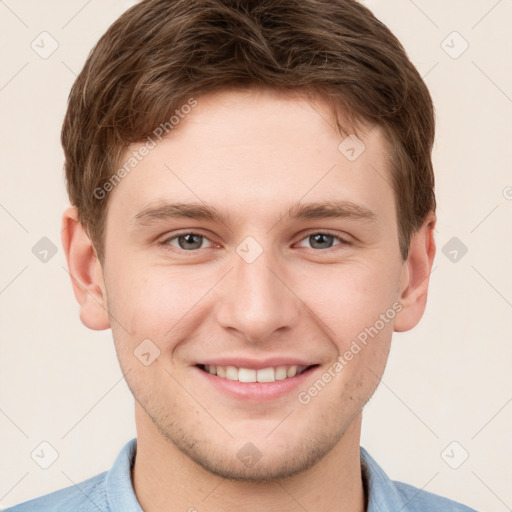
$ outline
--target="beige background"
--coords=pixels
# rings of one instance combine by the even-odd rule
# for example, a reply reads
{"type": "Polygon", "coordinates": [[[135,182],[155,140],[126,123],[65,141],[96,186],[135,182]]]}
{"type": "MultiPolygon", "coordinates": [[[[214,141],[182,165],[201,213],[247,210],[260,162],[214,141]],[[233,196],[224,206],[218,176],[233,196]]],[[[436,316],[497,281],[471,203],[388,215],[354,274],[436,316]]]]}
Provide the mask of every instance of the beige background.
{"type": "MultiPolygon", "coordinates": [[[[437,180],[438,213],[437,238],[438,247],[427,310],[421,323],[414,331],[396,336],[382,384],[366,409],[362,443],[392,477],[463,502],[479,510],[503,512],[512,508],[512,444],[510,440],[512,421],[512,322],[511,219],[512,205],[512,145],[511,0],[465,0],[374,0],[365,2],[400,39],[429,86],[437,109],[438,130],[434,157],[437,180]],[[455,236],[469,249],[456,263],[443,253],[443,247],[455,236]],[[470,456],[457,470],[448,467],[461,461],[466,450],[470,456]],[[453,59],[464,47],[464,39],[470,45],[465,52],[453,59]]],[[[0,30],[2,45],[0,80],[2,187],[0,193],[0,220],[2,227],[2,254],[0,295],[2,342],[0,346],[0,505],[4,507],[76,483],[109,468],[122,445],[135,435],[131,395],[121,377],[109,331],[91,332],[80,323],[60,242],[60,216],[67,203],[63,179],[59,133],[69,90],[89,51],[111,22],[133,2],[88,0],[7,0],[0,2],[0,30]],[[31,452],[44,440],[56,449],[60,457],[47,469],[42,469],[31,459],[31,452]],[[60,45],[54,53],[44,60],[30,46],[46,30],[60,45]],[[59,248],[56,254],[43,264],[31,251],[40,238],[47,237],[59,248]]],[[[51,39],[45,39],[44,49],[51,49],[51,39]]]]}

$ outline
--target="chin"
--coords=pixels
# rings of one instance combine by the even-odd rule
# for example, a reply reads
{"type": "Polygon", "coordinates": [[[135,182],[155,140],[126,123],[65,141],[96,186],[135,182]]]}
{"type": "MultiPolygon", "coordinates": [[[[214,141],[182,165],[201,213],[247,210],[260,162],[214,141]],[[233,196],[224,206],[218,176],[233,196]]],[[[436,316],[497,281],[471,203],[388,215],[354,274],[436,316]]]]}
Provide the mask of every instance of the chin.
{"type": "Polygon", "coordinates": [[[224,453],[212,453],[211,449],[207,454],[198,451],[186,453],[186,455],[208,472],[229,480],[256,483],[270,482],[291,477],[304,472],[312,467],[330,451],[330,446],[310,446],[309,450],[301,453],[294,449],[289,449],[279,453],[272,452],[268,449],[262,451],[259,460],[243,462],[238,455],[238,451],[226,447],[224,453]]]}
{"type": "Polygon", "coordinates": [[[203,437],[198,433],[194,433],[189,430],[178,430],[159,427],[160,433],[189,459],[208,472],[229,480],[256,483],[263,483],[288,478],[306,471],[311,468],[321,460],[330,452],[343,436],[343,432],[336,431],[332,432],[318,431],[312,436],[311,431],[307,438],[299,438],[295,435],[288,438],[292,440],[285,446],[270,439],[258,439],[253,443],[244,438],[234,438],[218,440],[203,437]]]}

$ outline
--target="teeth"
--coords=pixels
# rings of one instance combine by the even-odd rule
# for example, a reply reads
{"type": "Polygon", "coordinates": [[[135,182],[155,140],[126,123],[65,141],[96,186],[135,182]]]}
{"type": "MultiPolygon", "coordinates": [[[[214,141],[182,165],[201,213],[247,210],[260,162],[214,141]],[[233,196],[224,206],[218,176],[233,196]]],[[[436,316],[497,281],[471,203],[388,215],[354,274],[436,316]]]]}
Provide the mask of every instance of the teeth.
{"type": "Polygon", "coordinates": [[[279,366],[281,367],[277,367],[275,371],[275,379],[278,380],[283,380],[287,378],[287,368],[283,366],[279,366]]]}
{"type": "Polygon", "coordinates": [[[269,368],[260,369],[257,371],[256,378],[257,382],[274,382],[275,380],[275,372],[274,368],[269,367],[269,368]]]}
{"type": "Polygon", "coordinates": [[[227,366],[226,369],[226,376],[225,378],[229,380],[238,380],[238,373],[239,373],[237,368],[233,366],[227,366]]]}
{"type": "MultiPolygon", "coordinates": [[[[294,366],[289,367],[287,370],[287,377],[293,377],[296,375],[297,371],[297,366],[294,365],[294,366]]],[[[210,368],[210,373],[212,373],[211,370],[210,368]]]]}
{"type": "Polygon", "coordinates": [[[239,368],[232,366],[226,366],[204,365],[204,370],[213,375],[230,380],[242,382],[272,382],[282,380],[296,376],[303,372],[308,367],[295,365],[289,366],[270,367],[258,370],[246,368],[239,368]]]}
{"type": "Polygon", "coordinates": [[[253,369],[239,368],[238,371],[238,380],[241,382],[256,382],[256,376],[257,372],[253,369]]]}

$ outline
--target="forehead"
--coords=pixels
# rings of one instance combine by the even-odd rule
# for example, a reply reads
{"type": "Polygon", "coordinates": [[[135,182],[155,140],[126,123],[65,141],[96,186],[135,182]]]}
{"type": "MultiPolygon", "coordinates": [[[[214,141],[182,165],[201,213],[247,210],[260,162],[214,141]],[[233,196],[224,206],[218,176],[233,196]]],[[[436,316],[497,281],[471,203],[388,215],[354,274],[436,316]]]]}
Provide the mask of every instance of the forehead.
{"type": "MultiPolygon", "coordinates": [[[[121,181],[111,193],[109,210],[121,211],[132,218],[152,204],[171,202],[204,202],[239,219],[246,217],[274,220],[284,207],[299,202],[350,201],[375,212],[381,217],[387,213],[393,220],[394,200],[388,168],[388,148],[380,126],[361,126],[357,134],[339,134],[331,107],[320,98],[261,89],[244,91],[224,91],[198,97],[196,106],[180,116],[169,135],[161,140],[154,138],[154,146],[121,181]]],[[[126,161],[143,143],[132,145],[125,154],[126,161]]]]}

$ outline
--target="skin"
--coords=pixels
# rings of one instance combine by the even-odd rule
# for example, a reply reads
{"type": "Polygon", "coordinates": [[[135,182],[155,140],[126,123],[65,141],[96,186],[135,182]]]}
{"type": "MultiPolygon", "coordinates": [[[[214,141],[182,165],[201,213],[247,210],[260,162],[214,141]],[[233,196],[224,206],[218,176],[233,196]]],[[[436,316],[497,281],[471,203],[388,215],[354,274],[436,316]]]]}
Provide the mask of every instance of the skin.
{"type": "Polygon", "coordinates": [[[220,511],[313,510],[360,512],[365,510],[359,451],[362,409],[375,390],[386,364],[393,332],[412,329],[423,316],[435,250],[433,234],[436,218],[432,212],[412,238],[408,260],[400,259],[394,195],[386,162],[388,147],[379,126],[361,126],[359,134],[367,149],[352,163],[337,148],[344,138],[336,130],[332,112],[320,98],[306,100],[302,95],[262,90],[225,91],[200,97],[194,110],[109,193],[104,262],[100,263],[73,206],[64,212],[63,241],[82,322],[91,329],[111,328],[120,365],[134,397],[138,443],[132,478],[137,498],[146,512],[196,510],[220,511]],[[211,386],[194,364],[219,356],[260,358],[298,355],[319,365],[297,389],[272,401],[236,399],[211,386]],[[132,220],[138,212],[157,202],[204,202],[230,214],[227,223],[193,219],[162,219],[150,225],[134,226],[132,220]],[[365,327],[372,326],[394,303],[402,310],[306,405],[297,401],[297,392],[306,390],[342,356],[365,327]],[[345,218],[293,220],[287,213],[292,202],[321,202],[346,199],[374,211],[376,221],[345,218]],[[148,367],[132,354],[142,340],[150,338],[161,353],[148,367]],[[235,251],[247,236],[253,237],[264,252],[250,264],[235,251]],[[236,453],[250,441],[263,456],[250,468],[241,462],[236,453]],[[184,228],[205,236],[192,250],[171,237],[184,228]],[[329,237],[319,245],[309,236],[325,231],[350,240],[350,245],[329,237]]]}

